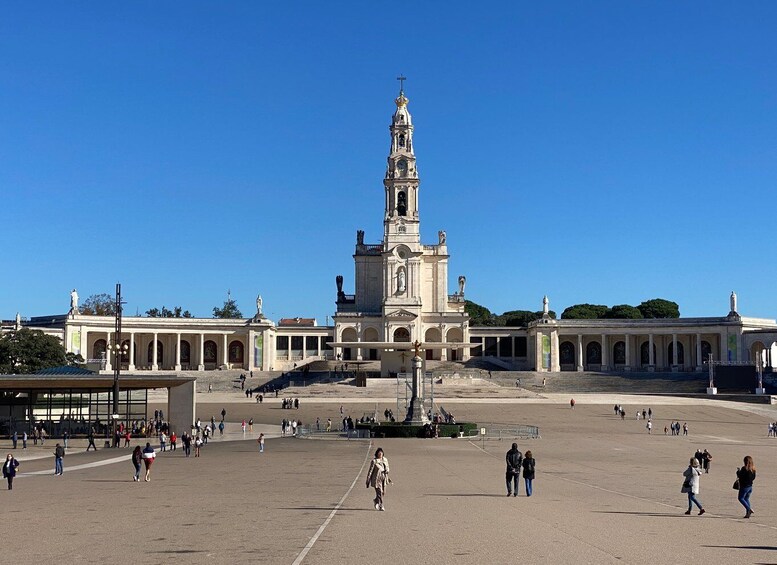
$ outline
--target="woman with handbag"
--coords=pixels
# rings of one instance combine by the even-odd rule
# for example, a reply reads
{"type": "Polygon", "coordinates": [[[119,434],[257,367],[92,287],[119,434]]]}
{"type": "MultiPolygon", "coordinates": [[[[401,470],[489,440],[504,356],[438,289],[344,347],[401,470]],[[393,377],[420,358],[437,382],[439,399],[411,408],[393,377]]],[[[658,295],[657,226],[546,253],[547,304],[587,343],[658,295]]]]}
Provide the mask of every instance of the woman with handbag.
{"type": "Polygon", "coordinates": [[[387,459],[384,455],[382,448],[378,448],[375,453],[374,459],[372,460],[367,474],[366,487],[373,487],[377,495],[373,501],[376,510],[385,511],[383,501],[386,485],[391,482],[388,476],[389,470],[389,464],[387,459]]]}
{"type": "Polygon", "coordinates": [[[738,500],[743,505],[746,510],[746,514],[744,518],[750,518],[753,513],[749,500],[752,490],[753,483],[756,477],[756,471],[752,456],[745,456],[743,461],[744,465],[737,470],[737,479],[733,487],[738,490],[738,500]]]}
{"type": "Polygon", "coordinates": [[[699,509],[699,517],[706,512],[701,503],[697,500],[695,495],[700,493],[700,480],[701,472],[698,460],[694,457],[690,458],[688,467],[683,474],[686,478],[680,491],[688,494],[688,509],[684,514],[691,515],[692,505],[695,504],[699,509]]]}

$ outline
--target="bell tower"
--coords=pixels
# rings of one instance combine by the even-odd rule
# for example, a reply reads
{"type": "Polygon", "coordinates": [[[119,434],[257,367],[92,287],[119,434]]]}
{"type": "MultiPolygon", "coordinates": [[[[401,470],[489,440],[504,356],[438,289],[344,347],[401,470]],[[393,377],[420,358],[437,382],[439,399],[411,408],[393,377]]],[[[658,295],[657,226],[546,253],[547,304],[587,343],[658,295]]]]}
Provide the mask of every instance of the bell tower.
{"type": "Polygon", "coordinates": [[[413,143],[413,131],[412,118],[407,108],[409,100],[404,94],[403,85],[405,77],[400,76],[400,91],[395,103],[397,108],[392,117],[392,122],[390,126],[391,144],[384,181],[385,193],[384,239],[389,247],[397,243],[420,244],[418,197],[419,182],[413,143]]]}

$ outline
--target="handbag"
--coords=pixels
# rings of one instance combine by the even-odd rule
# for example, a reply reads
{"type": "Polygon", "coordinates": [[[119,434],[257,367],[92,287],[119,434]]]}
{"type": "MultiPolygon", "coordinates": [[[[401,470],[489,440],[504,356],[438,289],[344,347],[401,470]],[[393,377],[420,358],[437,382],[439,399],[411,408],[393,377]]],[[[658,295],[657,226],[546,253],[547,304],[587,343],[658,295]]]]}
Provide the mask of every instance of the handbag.
{"type": "Polygon", "coordinates": [[[740,482],[738,478],[737,478],[734,482],[732,486],[733,489],[736,490],[740,490],[740,482]]]}

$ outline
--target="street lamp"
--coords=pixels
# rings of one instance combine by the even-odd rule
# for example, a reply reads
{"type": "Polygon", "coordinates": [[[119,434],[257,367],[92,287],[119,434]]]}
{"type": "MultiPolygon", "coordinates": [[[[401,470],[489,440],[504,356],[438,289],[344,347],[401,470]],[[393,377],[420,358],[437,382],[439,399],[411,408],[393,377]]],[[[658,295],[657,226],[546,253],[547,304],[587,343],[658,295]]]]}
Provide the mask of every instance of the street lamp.
{"type": "MultiPolygon", "coordinates": [[[[121,298],[121,284],[117,282],[116,287],[115,310],[115,338],[117,343],[107,345],[108,356],[112,351],[114,355],[114,372],[112,414],[119,415],[119,381],[122,357],[127,354],[129,348],[126,344],[122,344],[121,329],[123,302],[121,298]]],[[[113,430],[112,441],[115,437],[116,427],[118,418],[113,417],[113,430]]]]}

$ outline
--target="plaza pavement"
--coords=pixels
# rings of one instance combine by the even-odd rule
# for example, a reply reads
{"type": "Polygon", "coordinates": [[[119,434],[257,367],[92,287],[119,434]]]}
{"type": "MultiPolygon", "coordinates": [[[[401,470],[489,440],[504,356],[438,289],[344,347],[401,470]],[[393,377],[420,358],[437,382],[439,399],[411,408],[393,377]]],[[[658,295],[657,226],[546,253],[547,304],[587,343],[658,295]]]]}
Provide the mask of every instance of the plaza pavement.
{"type": "Polygon", "coordinates": [[[118,457],[115,449],[67,454],[63,477],[52,476],[53,457],[23,461],[13,492],[0,492],[5,518],[3,549],[17,564],[53,560],[65,563],[304,563],[319,564],[380,562],[403,563],[511,563],[527,560],[537,563],[684,563],[691,561],[718,563],[777,563],[777,493],[774,466],[775,439],[766,437],[766,423],[777,418],[772,406],[742,405],[715,401],[620,395],[576,395],[576,410],[570,410],[567,395],[537,399],[451,399],[443,402],[460,420],[539,425],[542,438],[518,441],[522,450],[532,449],[538,464],[533,497],[505,498],[504,455],[511,441],[425,440],[377,440],[389,459],[394,483],[386,494],[386,513],[372,509],[372,491],[364,488],[365,462],[378,444],[370,441],[269,439],[264,455],[258,454],[254,437],[244,442],[235,422],[250,417],[271,432],[283,417],[339,421],[339,406],[356,417],[378,406],[380,412],[396,400],[355,398],[303,399],[300,410],[281,410],[278,400],[261,404],[223,396],[197,405],[203,421],[226,407],[231,441],[212,441],[198,460],[166,452],[154,464],[151,483],[133,483],[128,459],[95,467],[91,464],[118,457]],[[700,497],[708,514],[685,516],[686,496],[680,493],[682,473],[696,448],[707,448],[714,455],[711,474],[702,476],[700,497]],[[755,515],[747,521],[730,485],[745,454],[753,455],[759,472],[752,499],[755,515]],[[689,437],[663,436],[663,426],[673,418],[689,424],[689,437]],[[651,407],[655,414],[653,435],[634,416],[635,410],[651,407]],[[624,422],[612,415],[612,404],[622,402],[628,415],[624,422]]]}

